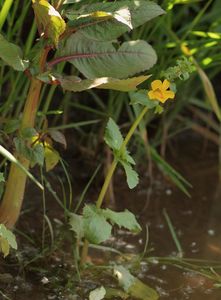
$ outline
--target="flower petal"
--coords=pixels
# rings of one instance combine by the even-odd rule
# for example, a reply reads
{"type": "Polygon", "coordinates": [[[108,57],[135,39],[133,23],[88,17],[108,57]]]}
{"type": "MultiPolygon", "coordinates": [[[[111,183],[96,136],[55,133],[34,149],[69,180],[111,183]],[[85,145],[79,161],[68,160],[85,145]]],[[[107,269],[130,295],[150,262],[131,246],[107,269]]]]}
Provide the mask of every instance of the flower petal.
{"type": "Polygon", "coordinates": [[[162,89],[162,85],[163,85],[161,80],[154,80],[151,84],[151,88],[154,90],[158,89],[162,89]]]}
{"type": "Polygon", "coordinates": [[[170,87],[170,82],[166,79],[164,80],[162,86],[163,84],[163,89],[166,90],[170,87]]]}
{"type": "Polygon", "coordinates": [[[155,100],[156,99],[155,94],[152,90],[148,92],[148,96],[150,100],[155,100]]]}
{"type": "Polygon", "coordinates": [[[164,93],[164,97],[167,99],[165,100],[170,99],[174,99],[175,95],[176,94],[172,91],[165,91],[164,93]]]}

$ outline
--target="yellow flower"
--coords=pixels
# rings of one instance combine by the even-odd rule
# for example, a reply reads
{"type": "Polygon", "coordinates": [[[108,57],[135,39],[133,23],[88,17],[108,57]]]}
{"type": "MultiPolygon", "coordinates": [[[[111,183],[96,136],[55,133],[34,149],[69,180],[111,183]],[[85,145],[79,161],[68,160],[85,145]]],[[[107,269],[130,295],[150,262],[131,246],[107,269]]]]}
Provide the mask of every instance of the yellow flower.
{"type": "Polygon", "coordinates": [[[157,100],[163,103],[169,99],[174,99],[175,95],[174,91],[168,90],[170,86],[170,82],[169,81],[165,79],[163,82],[160,80],[154,80],[151,84],[152,91],[151,89],[148,93],[148,95],[149,99],[153,100],[157,100]]]}

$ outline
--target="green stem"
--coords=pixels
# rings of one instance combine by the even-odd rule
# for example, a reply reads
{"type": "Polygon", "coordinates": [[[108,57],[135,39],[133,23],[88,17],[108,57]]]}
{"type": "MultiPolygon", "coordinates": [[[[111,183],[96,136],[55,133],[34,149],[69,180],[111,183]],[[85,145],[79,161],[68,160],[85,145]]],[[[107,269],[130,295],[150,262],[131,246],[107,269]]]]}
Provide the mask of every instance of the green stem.
{"type": "MultiPolygon", "coordinates": [[[[9,175],[7,181],[4,195],[1,203],[0,210],[0,223],[4,224],[9,228],[13,228],[19,216],[24,196],[25,187],[27,178],[27,174],[16,165],[12,163],[9,171],[9,175]]],[[[34,127],[35,119],[38,107],[40,95],[42,84],[42,82],[34,78],[32,78],[22,117],[21,122],[20,131],[25,128],[34,127]]],[[[29,169],[30,161],[22,155],[18,153],[13,154],[23,166],[27,169],[29,169]]],[[[42,71],[45,65],[46,59],[49,49],[45,48],[42,53],[39,64],[42,71]]]]}
{"type": "MultiPolygon", "coordinates": [[[[96,205],[97,208],[100,208],[102,204],[106,193],[110,182],[112,178],[114,172],[117,166],[118,162],[118,161],[115,157],[109,169],[103,185],[97,200],[96,205]]],[[[123,153],[126,147],[135,131],[142,119],[146,113],[148,109],[149,108],[145,107],[138,116],[131,127],[124,140],[119,151],[119,156],[123,153]]]]}
{"type": "MultiPolygon", "coordinates": [[[[100,208],[103,202],[104,198],[109,186],[111,180],[118,163],[117,157],[116,159],[115,157],[107,173],[104,183],[102,187],[96,203],[96,208],[100,208]]],[[[138,116],[132,125],[123,142],[119,151],[119,157],[123,153],[132,136],[137,128],[142,119],[148,110],[148,109],[149,108],[145,107],[138,116]]],[[[85,264],[88,253],[89,242],[85,239],[84,243],[81,256],[81,266],[85,264]]]]}
{"type": "Polygon", "coordinates": [[[4,24],[6,19],[11,6],[13,2],[13,0],[5,0],[5,1],[2,8],[0,12],[0,30],[1,30],[4,24]]]}

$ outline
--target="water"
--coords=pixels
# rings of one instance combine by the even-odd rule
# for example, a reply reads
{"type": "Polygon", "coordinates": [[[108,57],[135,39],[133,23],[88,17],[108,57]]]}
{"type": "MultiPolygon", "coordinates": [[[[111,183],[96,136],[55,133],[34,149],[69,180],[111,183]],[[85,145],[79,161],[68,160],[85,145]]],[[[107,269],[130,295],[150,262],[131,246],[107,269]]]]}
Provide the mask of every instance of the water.
{"type": "MultiPolygon", "coordinates": [[[[150,191],[148,174],[142,176],[140,187],[130,192],[124,183],[124,175],[119,175],[115,189],[116,207],[119,211],[127,208],[135,213],[139,218],[143,231],[140,235],[136,236],[122,230],[116,230],[113,238],[106,244],[126,253],[132,253],[131,257],[143,251],[146,239],[146,227],[148,227],[148,250],[152,249],[144,258],[137,271],[137,275],[140,279],[156,289],[160,295],[161,300],[221,300],[221,289],[213,288],[214,281],[192,271],[169,264],[170,260],[162,261],[163,257],[177,256],[177,249],[162,210],[166,210],[175,230],[183,251],[184,257],[195,260],[200,259],[220,262],[221,267],[221,187],[218,177],[217,150],[210,146],[205,147],[204,142],[188,135],[181,140],[171,142],[172,150],[167,157],[170,163],[192,184],[193,188],[189,190],[191,198],[187,197],[172,184],[168,178],[163,177],[161,173],[154,171],[153,184],[150,191]],[[160,259],[152,259],[152,263],[146,261],[151,257],[160,257],[160,259]]],[[[70,298],[71,290],[75,284],[72,280],[72,274],[76,274],[70,249],[70,245],[65,244],[52,253],[51,256],[35,264],[31,270],[18,265],[1,263],[1,273],[8,273],[14,275],[10,282],[0,282],[1,291],[9,295],[11,299],[21,300],[32,299],[40,300],[49,299],[78,299],[82,300],[86,297],[70,298]],[[45,276],[50,282],[41,281],[45,276]],[[68,281],[70,290],[66,290],[68,281]]],[[[35,210],[35,219],[33,223],[33,210],[22,217],[19,225],[21,230],[25,231],[29,228],[28,234],[38,233],[39,244],[41,239],[41,223],[42,217],[41,212],[35,210]]],[[[100,279],[91,279],[88,273],[89,278],[81,282],[80,288],[74,291],[81,295],[80,289],[89,289],[96,288],[96,282],[109,286],[111,282],[110,278],[104,276],[100,279]]],[[[90,251],[91,259],[98,264],[106,264],[109,257],[104,256],[99,252],[90,251]]],[[[61,209],[55,205],[55,201],[48,199],[48,204],[52,209],[50,218],[62,218],[61,209]]],[[[27,253],[31,250],[30,257],[36,256],[34,248],[28,248],[25,242],[19,245],[23,253],[18,254],[22,257],[27,257],[27,253]]],[[[31,209],[40,203],[39,197],[31,205],[31,209]]],[[[114,256],[114,260],[120,260],[119,256],[114,256]]],[[[147,168],[143,165],[144,175],[147,168]]]]}

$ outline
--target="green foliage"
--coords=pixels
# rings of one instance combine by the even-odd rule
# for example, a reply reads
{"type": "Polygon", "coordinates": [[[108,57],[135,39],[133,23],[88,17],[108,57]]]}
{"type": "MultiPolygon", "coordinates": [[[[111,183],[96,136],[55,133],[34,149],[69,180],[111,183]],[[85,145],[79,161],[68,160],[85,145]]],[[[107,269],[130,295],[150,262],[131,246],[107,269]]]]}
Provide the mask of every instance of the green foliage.
{"type": "Polygon", "coordinates": [[[112,42],[96,41],[86,38],[78,32],[69,37],[61,47],[58,56],[66,56],[68,61],[74,65],[84,76],[90,79],[101,77],[126,78],[149,69],[157,62],[157,57],[153,48],[146,42],[141,40],[125,42],[117,49],[115,47],[112,42]]]}
{"type": "Polygon", "coordinates": [[[116,160],[121,164],[125,171],[127,179],[127,183],[130,189],[132,189],[137,186],[137,185],[139,181],[138,175],[134,169],[133,169],[132,165],[136,164],[135,163],[133,159],[129,154],[126,148],[127,147],[123,147],[123,141],[124,141],[120,131],[117,125],[114,121],[114,120],[110,118],[107,124],[104,138],[106,143],[113,151],[116,160]]]}
{"type": "Polygon", "coordinates": [[[84,207],[83,214],[83,218],[84,234],[86,239],[90,242],[95,244],[99,244],[104,241],[108,239],[111,235],[112,226],[108,223],[102,213],[102,209],[98,209],[94,206],[90,205],[91,206],[87,205],[84,207]]]}
{"type": "Polygon", "coordinates": [[[40,32],[43,33],[45,38],[49,38],[51,40],[55,47],[57,47],[60,35],[65,31],[66,25],[66,24],[58,12],[59,11],[56,11],[54,7],[47,2],[49,1],[43,0],[32,0],[33,4],[33,7],[38,27],[40,32]]]}
{"type": "Polygon", "coordinates": [[[3,36],[4,35],[0,34],[0,57],[6,64],[10,66],[14,69],[18,71],[23,71],[27,69],[29,65],[29,62],[25,60],[23,60],[22,50],[16,45],[7,41],[3,36]]]}
{"type": "Polygon", "coordinates": [[[138,233],[141,231],[141,227],[140,226],[137,222],[135,216],[130,211],[126,210],[123,212],[115,212],[109,209],[105,209],[103,212],[104,216],[112,222],[120,227],[123,227],[134,233],[138,233]]]}
{"type": "Polygon", "coordinates": [[[78,10],[76,10],[74,5],[73,8],[68,8],[65,13],[66,15],[72,22],[70,22],[70,26],[74,28],[79,28],[78,31],[84,36],[89,39],[100,41],[112,41],[131,29],[134,29],[139,26],[156,17],[165,13],[160,6],[155,3],[151,1],[143,0],[132,0],[128,1],[117,1],[113,3],[97,3],[86,5],[82,5],[82,7],[78,10]],[[104,19],[100,18],[99,22],[91,15],[99,11],[106,12],[111,18],[104,17],[104,19]],[[83,15],[84,17],[78,18],[83,15]]]}
{"type": "Polygon", "coordinates": [[[177,60],[176,62],[176,66],[172,67],[170,67],[166,70],[161,72],[161,77],[168,79],[169,81],[173,81],[178,78],[181,80],[185,80],[189,79],[190,73],[191,73],[196,70],[193,64],[190,60],[185,57],[181,57],[183,58],[177,60]]]}
{"type": "Polygon", "coordinates": [[[141,231],[141,227],[137,222],[133,214],[127,210],[123,212],[115,212],[109,209],[103,209],[97,208],[93,205],[86,205],[83,210],[83,216],[71,213],[69,216],[69,223],[71,227],[71,230],[75,232],[77,239],[81,239],[84,237],[90,242],[95,244],[99,244],[110,238],[112,229],[112,225],[116,225],[120,227],[124,227],[134,233],[137,233],[141,231]]]}
{"type": "Polygon", "coordinates": [[[4,224],[0,224],[0,250],[3,254],[5,258],[9,253],[10,249],[10,247],[16,250],[17,250],[17,245],[16,241],[15,236],[11,231],[6,228],[4,224]]]}
{"type": "Polygon", "coordinates": [[[78,92],[94,88],[105,89],[109,89],[127,92],[128,91],[133,91],[137,89],[137,86],[149,78],[149,76],[143,76],[145,75],[130,78],[126,79],[121,79],[106,77],[99,78],[93,79],[86,79],[82,80],[82,79],[76,76],[69,76],[57,74],[49,73],[45,74],[39,74],[38,77],[39,79],[44,81],[45,82],[50,82],[54,80],[57,80],[63,89],[67,91],[78,92]]]}
{"type": "Polygon", "coordinates": [[[131,92],[129,93],[130,99],[131,100],[130,104],[141,104],[143,106],[148,107],[146,108],[151,109],[155,107],[159,104],[159,102],[155,100],[150,100],[148,97],[147,92],[149,91],[140,89],[139,91],[135,92],[131,92]]]}

